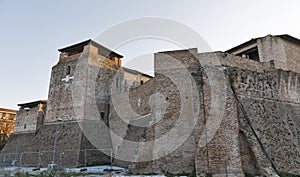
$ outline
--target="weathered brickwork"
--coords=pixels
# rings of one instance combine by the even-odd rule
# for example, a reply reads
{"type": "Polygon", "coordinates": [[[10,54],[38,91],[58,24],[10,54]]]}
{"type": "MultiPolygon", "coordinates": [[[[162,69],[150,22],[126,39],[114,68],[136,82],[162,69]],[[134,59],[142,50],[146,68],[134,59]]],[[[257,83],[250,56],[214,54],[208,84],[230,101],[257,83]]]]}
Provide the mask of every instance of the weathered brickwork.
{"type": "Polygon", "coordinates": [[[245,71],[238,69],[232,69],[230,73],[233,79],[231,80],[236,92],[239,101],[242,106],[243,111],[253,129],[253,133],[257,135],[262,146],[267,156],[271,161],[276,169],[284,172],[288,171],[299,175],[299,169],[297,168],[300,164],[299,153],[299,117],[299,74],[292,72],[280,70],[270,71],[271,72],[258,73],[250,71],[245,71]]]}
{"type": "Polygon", "coordinates": [[[300,60],[299,55],[300,55],[300,51],[299,46],[294,43],[287,40],[284,40],[285,51],[287,60],[287,69],[295,72],[299,72],[300,65],[299,64],[300,60]]]}
{"type": "MultiPolygon", "coordinates": [[[[61,81],[68,76],[72,77],[76,68],[76,64],[78,60],[79,59],[74,57],[74,59],[60,61],[58,65],[57,65],[52,68],[50,84],[48,97],[48,101],[47,116],[45,122],[53,122],[57,120],[58,118],[66,120],[76,120],[75,114],[73,110],[72,99],[72,84],[73,80],[71,79],[68,81],[61,81]],[[70,67],[70,74],[67,74],[68,67],[70,67]]],[[[77,55],[78,58],[81,55],[77,55]]]]}
{"type": "MultiPolygon", "coordinates": [[[[263,99],[280,102],[293,102],[297,105],[299,101],[298,77],[298,74],[292,72],[279,70],[275,69],[275,63],[271,60],[267,62],[263,63],[220,52],[214,53],[199,54],[199,60],[204,63],[204,67],[213,73],[215,82],[219,82],[221,87],[226,87],[225,107],[224,118],[218,130],[211,141],[201,148],[197,148],[196,153],[196,167],[199,174],[212,173],[214,174],[234,176],[243,176],[243,173],[262,174],[269,176],[275,175],[277,171],[298,174],[298,159],[291,163],[287,163],[294,160],[286,158],[289,157],[295,158],[299,152],[298,148],[299,132],[295,125],[299,125],[297,113],[294,109],[290,115],[293,115],[292,128],[285,130],[274,124],[271,115],[276,115],[282,125],[282,120],[278,117],[284,112],[275,111],[273,107],[283,109],[287,109],[282,105],[274,105],[264,102],[271,107],[265,109],[273,113],[264,113],[265,117],[259,113],[255,113],[261,118],[249,118],[254,114],[249,112],[252,106],[256,105],[258,101],[252,102],[244,99],[253,97],[263,99]],[[274,144],[268,140],[262,140],[266,133],[275,137],[274,144]],[[269,129],[278,133],[262,131],[269,123],[273,127],[269,129]],[[225,84],[222,77],[218,78],[218,71],[224,72],[225,84]],[[261,134],[256,131],[252,124],[257,124],[260,128],[261,134]],[[220,64],[216,69],[210,65],[220,64]],[[296,135],[294,138],[290,136],[291,132],[296,135]],[[260,123],[265,119],[269,119],[264,123],[260,123]],[[280,144],[284,145],[285,148],[280,148],[280,144]],[[278,156],[276,161],[273,156],[278,156]],[[244,108],[246,102],[248,107],[244,108]],[[291,146],[295,148],[286,148],[291,146]],[[281,158],[287,160],[278,160],[281,158]],[[255,119],[255,123],[251,122],[255,119]],[[285,136],[289,138],[280,137],[285,136]]],[[[188,171],[192,168],[181,166],[179,170],[176,170],[176,164],[186,163],[188,157],[183,159],[174,152],[165,157],[152,162],[136,164],[132,165],[132,171],[139,173],[153,171],[158,172],[167,171],[178,172],[181,170],[188,171]]],[[[200,134],[205,134],[205,128],[203,128],[208,118],[214,118],[218,115],[212,116],[208,115],[214,113],[210,112],[211,106],[217,106],[211,104],[212,90],[210,89],[211,81],[201,73],[196,73],[201,75],[203,87],[199,87],[202,92],[199,96],[202,96],[204,105],[200,115],[198,125],[194,130],[200,134]]],[[[168,92],[168,86],[173,85],[165,80],[160,80],[160,74],[156,73],[155,81],[157,89],[159,84],[163,89],[158,93],[168,92]]],[[[159,125],[143,136],[155,136],[155,128],[159,128],[160,132],[165,129],[165,133],[173,128],[167,125],[162,125],[163,129],[159,125]]],[[[168,51],[168,55],[177,56],[177,60],[184,60],[185,56],[176,51],[173,53],[168,51]]],[[[178,104],[173,109],[166,112],[175,112],[182,106],[178,104]]],[[[194,142],[198,142],[199,137],[196,133],[194,142]]],[[[142,88],[140,93],[145,93],[142,88]]],[[[172,117],[167,123],[171,123],[172,117]]],[[[170,68],[168,72],[173,72],[170,68]]],[[[189,145],[194,144],[189,141],[189,145]]],[[[191,167],[195,165],[191,162],[191,167]]],[[[177,100],[173,97],[172,101],[177,100]]],[[[290,119],[285,122],[291,122],[290,119]]],[[[155,62],[160,63],[156,59],[155,62]]]]}
{"type": "Polygon", "coordinates": [[[235,101],[228,81],[223,73],[222,69],[214,66],[206,66],[206,70],[209,69],[211,73],[215,76],[216,82],[211,81],[210,78],[204,77],[203,99],[204,109],[203,119],[204,128],[202,132],[198,132],[205,138],[199,138],[199,134],[197,141],[198,141],[196,161],[198,173],[202,174],[209,173],[232,176],[243,176],[242,166],[239,145],[239,139],[238,134],[239,130],[239,126],[237,118],[237,110],[235,101]],[[220,107],[219,100],[215,103],[215,98],[210,94],[223,94],[224,100],[224,108],[220,107]],[[220,125],[215,133],[216,134],[211,137],[213,127],[207,126],[212,123],[218,123],[219,120],[220,125]],[[218,93],[214,92],[213,87],[225,88],[222,92],[218,93]],[[224,112],[219,113],[214,109],[217,107],[224,112]],[[222,116],[224,117],[218,120],[218,116],[222,116]]]}
{"type": "Polygon", "coordinates": [[[46,112],[46,101],[37,101],[35,102],[23,104],[19,104],[19,106],[21,106],[20,110],[17,112],[18,118],[16,121],[14,129],[14,134],[29,133],[31,133],[36,131],[41,127],[39,126],[43,125],[44,119],[46,112]]]}

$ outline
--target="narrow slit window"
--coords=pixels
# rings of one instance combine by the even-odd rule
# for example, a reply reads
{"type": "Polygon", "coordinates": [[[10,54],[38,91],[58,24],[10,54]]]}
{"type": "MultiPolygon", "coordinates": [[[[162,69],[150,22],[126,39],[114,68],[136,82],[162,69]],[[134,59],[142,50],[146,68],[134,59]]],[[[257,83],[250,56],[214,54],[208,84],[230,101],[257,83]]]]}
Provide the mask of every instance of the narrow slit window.
{"type": "Polygon", "coordinates": [[[119,78],[116,78],[116,88],[118,88],[119,84],[119,78]]]}
{"type": "Polygon", "coordinates": [[[72,67],[68,66],[67,67],[66,75],[70,75],[71,73],[71,68],[72,67]]]}
{"type": "Polygon", "coordinates": [[[105,112],[101,112],[100,115],[102,120],[104,120],[105,112]]]}

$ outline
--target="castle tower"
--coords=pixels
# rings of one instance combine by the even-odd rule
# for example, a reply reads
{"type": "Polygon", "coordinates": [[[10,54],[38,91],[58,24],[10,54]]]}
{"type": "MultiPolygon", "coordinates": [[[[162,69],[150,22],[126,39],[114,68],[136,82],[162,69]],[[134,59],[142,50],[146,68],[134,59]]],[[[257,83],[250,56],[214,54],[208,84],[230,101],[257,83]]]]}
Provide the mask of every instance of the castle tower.
{"type": "MultiPolygon", "coordinates": [[[[91,40],[88,40],[59,50],[60,54],[59,62],[52,68],[52,72],[49,90],[47,113],[44,123],[46,127],[52,127],[52,133],[55,128],[53,148],[51,142],[48,146],[54,151],[60,151],[53,156],[52,161],[63,166],[91,165],[96,164],[106,164],[110,162],[109,154],[111,153],[111,138],[108,130],[109,122],[109,103],[111,91],[110,90],[112,83],[114,77],[121,65],[121,60],[122,56],[110,50],[91,40]],[[67,159],[60,159],[62,152],[67,159]]],[[[41,138],[48,135],[41,133],[41,138]]],[[[49,130],[46,134],[51,134],[49,130]]],[[[44,143],[43,147],[48,147],[44,143]]]]}
{"type": "Polygon", "coordinates": [[[47,113],[45,123],[52,123],[60,119],[62,122],[75,121],[87,119],[94,119],[94,112],[90,110],[96,105],[102,119],[104,119],[108,124],[108,107],[111,83],[115,74],[121,65],[121,60],[122,56],[110,50],[91,40],[88,40],[59,50],[60,54],[59,62],[52,69],[51,81],[50,82],[47,113]]]}
{"type": "MultiPolygon", "coordinates": [[[[122,56],[110,50],[91,40],[87,40],[78,44],[73,45],[59,50],[60,54],[59,61],[52,69],[47,106],[47,110],[43,109],[46,113],[42,121],[34,118],[36,112],[23,111],[23,107],[29,105],[20,105],[24,114],[20,114],[19,120],[23,120],[19,126],[16,126],[17,132],[21,132],[22,137],[14,138],[14,142],[24,142],[26,139],[26,144],[22,143],[19,152],[24,152],[21,157],[14,157],[17,165],[24,166],[46,166],[52,163],[57,164],[62,167],[91,165],[98,164],[106,164],[110,163],[111,143],[110,135],[108,130],[109,122],[109,103],[111,91],[110,90],[113,79],[121,64],[121,60],[122,56]],[[25,117],[33,118],[29,122],[39,121],[35,124],[26,124],[25,117]],[[29,134],[23,133],[30,130],[29,134]]],[[[35,105],[36,109],[42,109],[35,105]]]]}

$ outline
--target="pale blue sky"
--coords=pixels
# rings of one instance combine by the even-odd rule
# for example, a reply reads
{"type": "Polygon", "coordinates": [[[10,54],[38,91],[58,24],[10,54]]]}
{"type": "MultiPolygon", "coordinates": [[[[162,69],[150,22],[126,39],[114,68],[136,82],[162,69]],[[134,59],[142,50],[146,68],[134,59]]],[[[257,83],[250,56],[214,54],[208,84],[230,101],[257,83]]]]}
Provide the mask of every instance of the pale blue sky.
{"type": "MultiPolygon", "coordinates": [[[[253,0],[249,1],[235,0],[183,0],[112,0],[108,1],[96,0],[51,0],[47,1],[33,0],[20,1],[12,0],[0,0],[0,48],[1,54],[0,61],[0,76],[1,80],[0,101],[0,107],[17,108],[16,104],[41,99],[47,99],[51,68],[58,60],[58,54],[57,49],[89,38],[93,38],[109,27],[124,20],[146,16],[162,17],[172,19],[187,25],[198,32],[209,44],[213,50],[223,51],[252,38],[273,34],[289,34],[300,39],[300,10],[300,0],[253,0]]],[[[134,56],[135,46],[127,46],[126,50],[120,48],[119,52],[125,56],[134,56]]]]}

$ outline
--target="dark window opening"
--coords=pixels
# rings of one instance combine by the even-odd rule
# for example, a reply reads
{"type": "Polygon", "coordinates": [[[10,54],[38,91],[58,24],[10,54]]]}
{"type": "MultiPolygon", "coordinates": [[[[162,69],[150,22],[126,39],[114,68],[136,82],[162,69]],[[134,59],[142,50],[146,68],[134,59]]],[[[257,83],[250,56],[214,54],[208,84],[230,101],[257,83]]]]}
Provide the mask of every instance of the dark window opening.
{"type": "Polygon", "coordinates": [[[145,82],[141,80],[140,83],[140,85],[143,85],[144,83],[145,82]]]}
{"type": "Polygon", "coordinates": [[[256,61],[260,61],[259,58],[258,48],[257,47],[253,47],[255,48],[252,48],[239,54],[238,55],[238,56],[252,60],[256,61]]]}
{"type": "Polygon", "coordinates": [[[24,124],[24,129],[26,129],[26,124],[24,124]]]}
{"type": "Polygon", "coordinates": [[[105,112],[101,112],[100,115],[102,120],[104,120],[105,112]]]}
{"type": "Polygon", "coordinates": [[[102,120],[107,126],[108,128],[109,126],[108,116],[105,115],[105,112],[100,112],[100,116],[102,120]]]}
{"type": "Polygon", "coordinates": [[[119,84],[119,78],[116,78],[116,88],[118,88],[119,84]]]}
{"type": "Polygon", "coordinates": [[[67,67],[66,75],[70,75],[71,73],[71,68],[72,67],[68,66],[67,67]]]}

